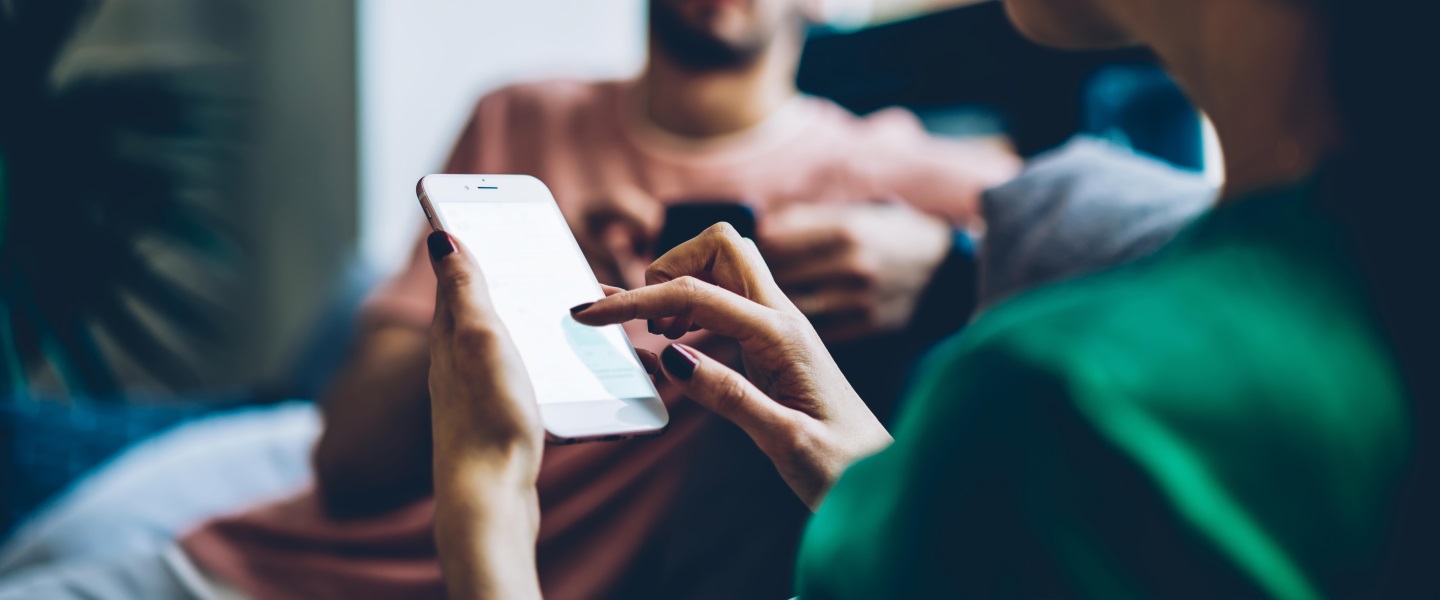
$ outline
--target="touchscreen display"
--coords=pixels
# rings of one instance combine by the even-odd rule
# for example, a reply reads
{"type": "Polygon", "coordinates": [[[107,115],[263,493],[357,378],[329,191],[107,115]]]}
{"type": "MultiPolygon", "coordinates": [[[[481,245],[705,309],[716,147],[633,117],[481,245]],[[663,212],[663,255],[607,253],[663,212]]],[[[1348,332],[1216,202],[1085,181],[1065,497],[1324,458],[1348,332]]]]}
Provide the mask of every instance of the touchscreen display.
{"type": "Polygon", "coordinates": [[[619,325],[596,328],[580,324],[570,317],[569,308],[604,296],[558,210],[549,201],[489,200],[469,202],[433,202],[448,232],[465,243],[482,267],[492,301],[523,359],[540,404],[550,403],[656,397],[656,391],[619,325]]]}

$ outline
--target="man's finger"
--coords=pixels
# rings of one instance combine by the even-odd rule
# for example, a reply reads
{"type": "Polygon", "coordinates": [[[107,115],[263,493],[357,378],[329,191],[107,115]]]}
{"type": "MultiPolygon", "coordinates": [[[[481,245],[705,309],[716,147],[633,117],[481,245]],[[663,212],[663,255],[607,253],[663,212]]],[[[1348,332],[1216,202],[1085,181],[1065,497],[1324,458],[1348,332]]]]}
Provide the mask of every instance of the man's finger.
{"type": "Polygon", "coordinates": [[[838,315],[820,321],[815,324],[817,332],[826,343],[843,343],[853,341],[866,336],[873,335],[876,331],[876,325],[863,313],[848,315],[838,315]]]}
{"type": "Polygon", "coordinates": [[[866,290],[849,288],[841,286],[827,286],[808,293],[795,294],[792,299],[797,308],[809,318],[814,319],[839,314],[863,313],[867,309],[875,304],[874,296],[866,290]]]}
{"type": "Polygon", "coordinates": [[[818,227],[832,227],[843,219],[844,208],[831,204],[809,203],[793,203],[768,213],[765,218],[757,223],[757,232],[760,238],[775,237],[787,237],[797,232],[818,227]]]}
{"type": "Polygon", "coordinates": [[[789,424],[794,411],[773,401],[739,373],[686,345],[672,344],[661,353],[661,363],[666,375],[684,394],[718,415],[733,422],[747,432],[762,448],[789,424]]]}
{"type": "Polygon", "coordinates": [[[775,271],[775,280],[782,288],[791,289],[795,287],[825,285],[845,282],[864,281],[866,275],[858,265],[856,260],[848,254],[835,254],[806,262],[793,264],[775,271]]]}
{"type": "Polygon", "coordinates": [[[585,210],[585,224],[588,231],[597,235],[614,225],[620,226],[629,237],[646,245],[655,239],[663,226],[664,209],[660,202],[644,192],[633,188],[624,188],[610,191],[604,198],[591,202],[585,210]]]}
{"type": "Polygon", "coordinates": [[[828,226],[802,229],[783,235],[762,237],[759,243],[761,252],[766,258],[778,279],[781,272],[795,266],[829,258],[842,252],[852,245],[848,232],[844,228],[828,226]]]}

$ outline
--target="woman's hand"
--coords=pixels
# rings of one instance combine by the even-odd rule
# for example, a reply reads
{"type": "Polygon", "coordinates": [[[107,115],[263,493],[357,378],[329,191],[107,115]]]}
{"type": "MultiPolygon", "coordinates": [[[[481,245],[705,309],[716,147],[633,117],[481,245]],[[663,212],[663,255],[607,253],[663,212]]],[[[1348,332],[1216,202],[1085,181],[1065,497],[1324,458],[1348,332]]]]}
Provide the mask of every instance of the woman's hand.
{"type": "Polygon", "coordinates": [[[434,232],[427,240],[437,279],[437,299],[430,340],[431,359],[429,381],[436,462],[438,466],[480,464],[503,466],[517,489],[533,490],[545,439],[533,391],[526,370],[502,322],[495,313],[477,263],[446,233],[434,232]]]}
{"type": "Polygon", "coordinates": [[[688,346],[674,344],[660,356],[665,374],[693,399],[744,429],[770,458],[795,493],[814,510],[847,465],[888,445],[892,438],[850,386],[829,355],[814,328],[776,284],[753,242],[740,236],[729,224],[720,224],[659,258],[646,273],[647,287],[615,294],[574,311],[577,321],[597,326],[637,319],[650,319],[651,331],[676,339],[692,329],[703,329],[738,340],[748,379],[688,346]]]}
{"type": "Polygon", "coordinates": [[[536,486],[545,436],[527,374],[510,338],[493,309],[479,269],[471,257],[445,232],[435,232],[426,240],[438,282],[435,314],[431,335],[430,391],[434,454],[434,475],[436,506],[435,534],[449,595],[456,598],[541,598],[535,563],[535,545],[540,521],[536,486]]]}

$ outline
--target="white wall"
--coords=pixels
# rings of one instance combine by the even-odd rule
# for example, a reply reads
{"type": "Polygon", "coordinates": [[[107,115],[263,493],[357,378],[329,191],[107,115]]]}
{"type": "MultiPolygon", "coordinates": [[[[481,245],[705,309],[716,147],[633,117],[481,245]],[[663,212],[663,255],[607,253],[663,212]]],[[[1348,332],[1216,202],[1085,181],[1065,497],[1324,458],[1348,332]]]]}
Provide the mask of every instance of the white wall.
{"type": "Polygon", "coordinates": [[[440,168],[470,108],[483,92],[513,81],[553,77],[619,77],[636,74],[644,59],[644,0],[360,0],[358,4],[360,175],[361,182],[360,253],[371,265],[388,271],[398,266],[407,255],[421,222],[413,191],[417,179],[440,168]]]}

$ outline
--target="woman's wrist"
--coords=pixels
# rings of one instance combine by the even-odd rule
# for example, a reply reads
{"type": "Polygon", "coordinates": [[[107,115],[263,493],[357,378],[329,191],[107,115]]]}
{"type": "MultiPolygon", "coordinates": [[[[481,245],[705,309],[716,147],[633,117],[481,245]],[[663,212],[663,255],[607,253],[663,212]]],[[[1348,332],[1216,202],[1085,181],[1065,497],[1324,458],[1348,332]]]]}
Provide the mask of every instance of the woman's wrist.
{"type": "Polygon", "coordinates": [[[435,497],[438,512],[446,513],[454,522],[467,522],[488,532],[503,531],[532,535],[538,530],[539,512],[537,491],[533,484],[528,487],[519,486],[511,477],[491,477],[472,472],[461,476],[437,477],[435,497]]]}
{"type": "Polygon", "coordinates": [[[508,463],[479,461],[462,464],[437,465],[435,498],[436,508],[434,527],[449,596],[455,598],[540,598],[534,551],[540,524],[538,496],[531,474],[508,463]]]}
{"type": "Polygon", "coordinates": [[[447,444],[437,437],[434,458],[434,475],[436,491],[453,490],[460,494],[495,493],[523,496],[533,494],[539,474],[540,452],[530,444],[522,442],[510,444],[475,444],[460,440],[447,444]]]}
{"type": "Polygon", "coordinates": [[[485,427],[464,427],[464,423],[485,423],[488,417],[463,410],[448,410],[437,404],[432,410],[432,437],[435,484],[438,490],[443,480],[466,486],[471,482],[483,482],[486,486],[503,485],[508,489],[522,491],[533,490],[539,472],[544,443],[543,432],[526,429],[505,430],[485,427]]]}

